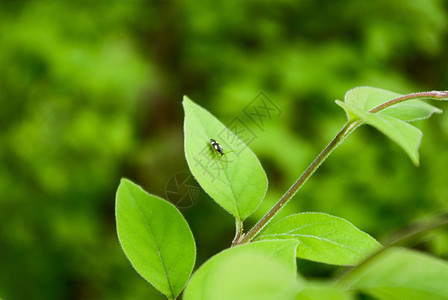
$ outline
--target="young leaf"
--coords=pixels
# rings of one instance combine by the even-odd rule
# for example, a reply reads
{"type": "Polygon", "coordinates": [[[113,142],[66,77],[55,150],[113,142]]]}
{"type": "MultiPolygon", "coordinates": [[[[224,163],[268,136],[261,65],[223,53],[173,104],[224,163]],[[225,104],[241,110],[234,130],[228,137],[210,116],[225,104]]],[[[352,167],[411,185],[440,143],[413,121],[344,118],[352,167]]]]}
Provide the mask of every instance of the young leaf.
{"type": "Polygon", "coordinates": [[[407,299],[405,300],[436,299],[448,299],[448,262],[428,255],[411,250],[400,248],[391,248],[375,257],[373,260],[353,273],[351,281],[352,288],[357,288],[365,291],[379,299],[396,300],[407,299]]]}
{"type": "Polygon", "coordinates": [[[398,144],[409,156],[414,164],[418,166],[419,164],[419,153],[418,151],[422,137],[422,134],[420,130],[406,122],[389,116],[366,112],[358,108],[343,102],[337,101],[335,102],[347,111],[351,117],[355,116],[370,125],[376,128],[398,144]]]}
{"type": "MultiPolygon", "coordinates": [[[[185,122],[184,126],[186,159],[192,174],[205,191],[220,205],[240,221],[244,220],[254,212],[263,199],[267,188],[267,177],[258,159],[245,143],[207,111],[184,96],[185,122]],[[223,156],[210,144],[210,139],[216,140],[227,154],[223,156]]],[[[242,129],[236,127],[237,131],[242,129]]]]}
{"type": "Polygon", "coordinates": [[[289,240],[281,241],[268,241],[249,243],[226,250],[216,255],[202,265],[200,269],[195,272],[184,293],[184,300],[226,300],[230,299],[261,300],[293,300],[301,288],[301,284],[297,277],[295,261],[295,250],[298,242],[289,240]]]}
{"type": "Polygon", "coordinates": [[[442,113],[442,110],[423,101],[417,100],[410,100],[393,105],[382,110],[377,113],[379,115],[384,115],[388,116],[408,122],[425,119],[429,118],[433,113],[442,113]]]}
{"type": "Polygon", "coordinates": [[[118,236],[123,249],[136,271],[170,299],[175,299],[182,291],[193,269],[196,253],[193,235],[187,223],[179,211],[170,203],[158,197],[146,193],[142,188],[128,180],[122,179],[116,195],[116,217],[118,236]]]}
{"type": "MultiPolygon", "coordinates": [[[[345,96],[345,103],[351,106],[359,109],[366,113],[375,107],[393,99],[400,97],[402,95],[378,88],[368,87],[357,87],[347,92],[345,96]]],[[[405,121],[414,121],[429,118],[434,113],[441,113],[441,110],[425,102],[418,100],[409,100],[391,106],[377,113],[377,114],[396,118],[405,121]]]]}
{"type": "Polygon", "coordinates": [[[371,253],[378,249],[380,245],[377,241],[367,234],[361,231],[349,222],[341,218],[322,213],[302,213],[289,216],[272,225],[266,227],[257,238],[257,240],[282,239],[292,239],[299,242],[297,250],[297,257],[319,262],[338,265],[355,265],[371,253]]]}
{"type": "Polygon", "coordinates": [[[377,88],[369,87],[358,87],[348,91],[345,95],[344,102],[351,106],[355,107],[362,110],[366,112],[373,108],[390,100],[400,97],[401,95],[390,91],[377,88]]]}

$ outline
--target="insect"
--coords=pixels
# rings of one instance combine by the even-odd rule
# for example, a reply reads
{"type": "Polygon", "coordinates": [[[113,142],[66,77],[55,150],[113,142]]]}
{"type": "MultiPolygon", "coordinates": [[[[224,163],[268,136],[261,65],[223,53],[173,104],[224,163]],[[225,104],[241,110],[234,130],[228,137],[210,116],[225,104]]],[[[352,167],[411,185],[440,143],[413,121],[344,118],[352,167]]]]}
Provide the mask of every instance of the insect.
{"type": "Polygon", "coordinates": [[[217,142],[215,141],[217,140],[211,139],[210,138],[210,143],[213,148],[222,156],[224,155],[224,152],[222,146],[217,142]]]}

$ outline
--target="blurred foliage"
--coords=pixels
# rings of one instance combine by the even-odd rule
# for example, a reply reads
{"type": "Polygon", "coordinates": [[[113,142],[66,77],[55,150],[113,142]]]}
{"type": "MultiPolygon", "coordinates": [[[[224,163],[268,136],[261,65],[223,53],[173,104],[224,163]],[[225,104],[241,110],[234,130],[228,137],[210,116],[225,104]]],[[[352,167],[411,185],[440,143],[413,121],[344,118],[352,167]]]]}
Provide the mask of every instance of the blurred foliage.
{"type": "MultiPolygon", "coordinates": [[[[344,112],[332,102],[354,86],[370,85],[402,93],[447,88],[448,4],[445,0],[312,1],[308,0],[254,1],[179,1],[169,0],[147,1],[2,1],[0,6],[0,297],[7,299],[155,299],[162,297],[132,269],[119,245],[114,224],[114,196],[120,177],[127,176],[144,186],[149,192],[165,196],[166,183],[175,173],[188,172],[183,153],[183,115],[181,104],[182,95],[187,94],[226,123],[238,116],[244,116],[243,110],[261,90],[280,108],[282,115],[267,121],[261,129],[243,119],[258,137],[250,146],[260,158],[270,180],[267,198],[247,223],[253,223],[265,213],[346,122],[344,112]]],[[[418,217],[446,209],[448,200],[448,117],[444,114],[418,124],[425,134],[421,149],[421,167],[415,169],[401,149],[371,128],[361,128],[337,150],[280,215],[303,211],[321,211],[345,218],[377,238],[418,217]]],[[[229,245],[233,235],[233,219],[203,194],[197,204],[182,211],[192,227],[198,246],[197,268],[208,257],[229,245]]],[[[448,233],[444,230],[429,236],[415,246],[448,259],[448,233]]],[[[301,262],[302,269],[314,276],[328,276],[330,270],[301,262]]]]}

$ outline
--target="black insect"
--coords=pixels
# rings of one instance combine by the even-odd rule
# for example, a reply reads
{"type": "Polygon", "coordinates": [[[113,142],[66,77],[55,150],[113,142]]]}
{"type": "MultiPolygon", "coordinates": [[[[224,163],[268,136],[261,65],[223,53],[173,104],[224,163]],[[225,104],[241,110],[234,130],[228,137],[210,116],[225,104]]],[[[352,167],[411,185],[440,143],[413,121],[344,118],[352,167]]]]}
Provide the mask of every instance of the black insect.
{"type": "Polygon", "coordinates": [[[211,139],[210,138],[210,143],[213,148],[222,156],[224,155],[224,152],[222,146],[217,142],[215,141],[217,140],[211,139]]]}

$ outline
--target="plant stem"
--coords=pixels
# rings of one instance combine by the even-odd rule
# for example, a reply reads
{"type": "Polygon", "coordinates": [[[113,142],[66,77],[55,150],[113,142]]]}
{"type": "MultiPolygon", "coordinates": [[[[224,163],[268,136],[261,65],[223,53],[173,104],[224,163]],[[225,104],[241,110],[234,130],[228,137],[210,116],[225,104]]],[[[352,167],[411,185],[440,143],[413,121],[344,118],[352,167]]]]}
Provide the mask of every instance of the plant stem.
{"type": "Polygon", "coordinates": [[[305,183],[323,162],[336,147],[354,130],[364,122],[358,120],[356,121],[349,121],[336,136],[319,155],[310,165],[305,171],[276,204],[248,233],[238,241],[235,242],[234,245],[243,244],[251,241],[270,220],[274,217],[305,183]]]}
{"type": "Polygon", "coordinates": [[[375,113],[386,108],[395,104],[409,100],[416,99],[422,99],[443,100],[447,100],[448,98],[448,91],[432,91],[428,92],[422,92],[409,94],[401,96],[402,97],[395,98],[382,104],[375,107],[368,112],[375,113]]]}
{"type": "Polygon", "coordinates": [[[238,244],[238,243],[243,236],[243,222],[236,219],[236,231],[235,236],[232,242],[232,247],[238,244]]]}
{"type": "MultiPolygon", "coordinates": [[[[365,122],[361,120],[352,120],[347,123],[337,135],[311,164],[299,178],[266,215],[245,235],[240,230],[237,223],[237,230],[235,238],[232,244],[233,246],[250,242],[272,219],[295,194],[311,176],[335,148],[352,132],[365,122]]],[[[404,95],[386,102],[373,108],[368,112],[375,113],[395,104],[409,100],[416,99],[448,100],[448,91],[431,91],[429,92],[423,92],[404,95]]]]}

